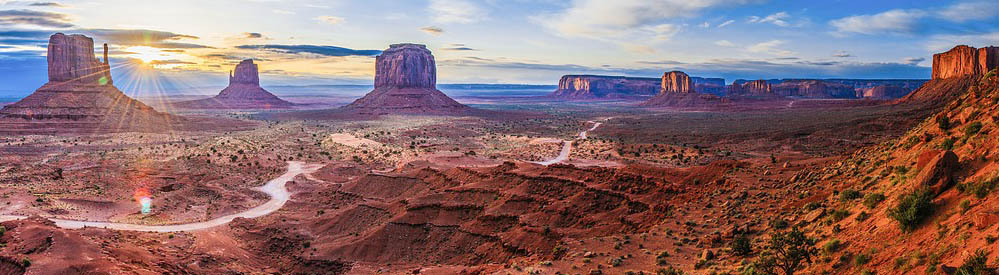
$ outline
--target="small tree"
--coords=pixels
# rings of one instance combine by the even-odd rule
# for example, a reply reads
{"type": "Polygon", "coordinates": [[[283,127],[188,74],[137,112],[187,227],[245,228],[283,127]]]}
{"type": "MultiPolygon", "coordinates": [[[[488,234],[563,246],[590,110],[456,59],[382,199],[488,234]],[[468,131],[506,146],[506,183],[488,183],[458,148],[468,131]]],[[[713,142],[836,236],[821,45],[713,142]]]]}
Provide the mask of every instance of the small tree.
{"type": "Polygon", "coordinates": [[[754,273],[770,275],[792,275],[803,266],[803,262],[811,264],[811,257],[817,254],[817,250],[814,246],[816,241],[808,237],[796,227],[789,231],[773,233],[766,247],[766,250],[754,264],[754,273]]]}

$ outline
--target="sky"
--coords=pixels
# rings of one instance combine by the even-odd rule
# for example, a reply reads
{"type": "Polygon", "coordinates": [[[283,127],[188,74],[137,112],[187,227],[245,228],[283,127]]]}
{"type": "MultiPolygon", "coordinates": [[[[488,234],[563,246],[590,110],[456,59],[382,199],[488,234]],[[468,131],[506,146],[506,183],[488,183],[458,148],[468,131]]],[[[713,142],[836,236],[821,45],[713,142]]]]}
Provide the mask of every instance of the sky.
{"type": "Polygon", "coordinates": [[[229,70],[242,59],[254,58],[261,68],[262,85],[372,84],[375,56],[393,43],[425,43],[436,57],[439,83],[479,83],[556,84],[562,74],[594,74],[657,77],[666,71],[681,70],[698,77],[724,77],[728,83],[736,79],[801,78],[930,78],[931,55],[961,44],[977,47],[999,44],[999,4],[994,0],[906,1],[649,0],[338,0],[326,1],[304,0],[123,1],[115,0],[58,1],[0,1],[0,95],[26,95],[46,82],[45,51],[48,37],[56,32],[85,34],[111,46],[112,73],[118,88],[179,90],[189,87],[225,86],[229,70]]]}

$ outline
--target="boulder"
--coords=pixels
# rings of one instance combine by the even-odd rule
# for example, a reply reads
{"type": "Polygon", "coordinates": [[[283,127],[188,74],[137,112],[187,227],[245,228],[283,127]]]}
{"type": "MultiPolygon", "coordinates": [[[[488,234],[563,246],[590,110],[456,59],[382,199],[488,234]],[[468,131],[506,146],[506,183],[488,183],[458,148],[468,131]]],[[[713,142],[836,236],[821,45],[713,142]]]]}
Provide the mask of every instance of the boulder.
{"type": "Polygon", "coordinates": [[[995,224],[999,223],[999,210],[987,210],[974,214],[974,223],[978,229],[985,229],[990,227],[995,224]]]}
{"type": "Polygon", "coordinates": [[[928,161],[924,166],[920,168],[919,172],[914,180],[917,187],[927,186],[931,188],[935,194],[939,194],[951,187],[955,181],[955,174],[960,169],[958,156],[953,151],[946,151],[937,154],[928,161]]]}

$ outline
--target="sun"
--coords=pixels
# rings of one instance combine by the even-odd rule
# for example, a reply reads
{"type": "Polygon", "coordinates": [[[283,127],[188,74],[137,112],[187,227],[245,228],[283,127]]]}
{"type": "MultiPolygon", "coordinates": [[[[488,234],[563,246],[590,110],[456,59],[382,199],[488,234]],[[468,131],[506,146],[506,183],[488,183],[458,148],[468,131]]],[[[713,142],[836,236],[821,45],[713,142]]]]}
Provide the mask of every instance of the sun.
{"type": "Polygon", "coordinates": [[[144,63],[149,64],[154,61],[159,61],[167,59],[166,54],[162,52],[158,49],[146,46],[137,46],[133,47],[130,47],[124,50],[130,52],[129,56],[136,58],[140,60],[144,63]]]}

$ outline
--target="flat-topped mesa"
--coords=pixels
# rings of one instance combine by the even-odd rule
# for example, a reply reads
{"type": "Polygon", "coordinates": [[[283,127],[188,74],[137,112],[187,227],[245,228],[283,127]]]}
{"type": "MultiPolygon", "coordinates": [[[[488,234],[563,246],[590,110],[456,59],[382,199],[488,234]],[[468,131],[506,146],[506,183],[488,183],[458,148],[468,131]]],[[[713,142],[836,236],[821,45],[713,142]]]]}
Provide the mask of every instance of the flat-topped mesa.
{"type": "Polygon", "coordinates": [[[259,86],[259,81],[258,66],[254,63],[252,59],[247,59],[242,61],[236,65],[235,70],[230,72],[229,83],[230,85],[235,84],[249,84],[259,86]]]}
{"type": "Polygon", "coordinates": [[[427,88],[436,89],[436,67],[433,55],[424,45],[404,43],[390,45],[390,48],[382,52],[382,54],[376,57],[376,64],[375,87],[420,88],[427,88]]]}
{"type": "Polygon", "coordinates": [[[977,49],[966,45],[959,45],[946,52],[933,55],[932,74],[932,79],[941,79],[961,77],[971,75],[982,75],[993,69],[999,67],[999,47],[994,46],[990,46],[977,49]]]}
{"type": "Polygon", "coordinates": [[[740,84],[736,82],[732,84],[729,93],[730,95],[751,96],[766,96],[773,95],[771,84],[768,81],[760,79],[762,80],[756,80],[740,84]]]}
{"type": "Polygon", "coordinates": [[[48,45],[47,59],[49,82],[72,82],[82,84],[105,85],[113,84],[111,77],[107,54],[108,49],[105,43],[104,48],[104,62],[97,59],[94,54],[94,42],[92,38],[77,34],[73,35],[66,35],[62,33],[56,33],[51,36],[48,45]]]}
{"type": "Polygon", "coordinates": [[[655,78],[628,77],[620,76],[584,75],[565,75],[560,78],[558,88],[550,96],[558,98],[573,99],[595,99],[614,98],[637,97],[646,97],[655,95],[659,93],[661,89],[661,78],[655,78]]]}
{"type": "Polygon", "coordinates": [[[690,77],[686,73],[679,71],[671,71],[664,74],[662,78],[661,88],[661,93],[694,93],[694,84],[690,77]]]}

